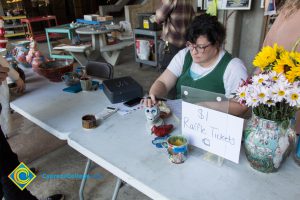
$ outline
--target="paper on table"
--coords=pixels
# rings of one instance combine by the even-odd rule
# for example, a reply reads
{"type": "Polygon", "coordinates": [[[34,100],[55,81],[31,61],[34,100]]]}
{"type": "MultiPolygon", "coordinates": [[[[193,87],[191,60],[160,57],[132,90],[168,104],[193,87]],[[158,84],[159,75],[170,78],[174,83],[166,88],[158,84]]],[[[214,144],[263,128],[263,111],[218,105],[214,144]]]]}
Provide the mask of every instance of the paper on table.
{"type": "Polygon", "coordinates": [[[137,105],[132,107],[128,107],[123,104],[123,102],[119,103],[110,105],[113,107],[119,108],[118,109],[117,113],[118,111],[118,113],[123,116],[128,114],[134,111],[138,110],[143,109],[143,106],[140,104],[137,105]]]}
{"type": "MultiPolygon", "coordinates": [[[[170,108],[174,117],[179,121],[181,120],[182,112],[182,100],[180,99],[176,99],[178,100],[167,100],[166,103],[170,108]]],[[[113,107],[119,108],[118,113],[123,116],[124,115],[128,114],[134,111],[139,110],[144,108],[142,104],[138,104],[138,105],[132,107],[128,107],[123,104],[123,102],[119,103],[110,105],[113,107]]]]}

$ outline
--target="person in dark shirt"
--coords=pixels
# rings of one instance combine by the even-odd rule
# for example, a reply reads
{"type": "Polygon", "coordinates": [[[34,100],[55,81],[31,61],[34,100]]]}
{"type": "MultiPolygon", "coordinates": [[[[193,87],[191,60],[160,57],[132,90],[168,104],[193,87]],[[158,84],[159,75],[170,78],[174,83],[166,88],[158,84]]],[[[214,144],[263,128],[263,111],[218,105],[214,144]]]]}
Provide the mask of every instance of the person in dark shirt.
{"type": "Polygon", "coordinates": [[[161,71],[164,71],[169,64],[172,59],[177,53],[177,52],[185,47],[186,42],[185,37],[186,31],[188,26],[192,20],[195,14],[193,6],[193,1],[189,0],[182,1],[178,0],[163,0],[160,8],[156,10],[156,13],[153,19],[155,21],[159,24],[163,24],[162,38],[163,42],[159,45],[159,66],[161,71]]]}
{"type": "MultiPolygon", "coordinates": [[[[24,189],[25,190],[20,190],[8,177],[9,174],[20,164],[18,160],[17,155],[13,152],[6,139],[2,131],[1,126],[0,127],[0,199],[4,198],[3,197],[7,200],[37,200],[37,198],[31,194],[28,190],[24,189]]],[[[8,75],[9,69],[0,65],[0,85],[5,80],[8,75]]],[[[62,200],[64,199],[64,195],[60,194],[56,194],[47,198],[47,200],[62,200]]],[[[0,105],[0,111],[2,110],[1,103],[0,105]]]]}

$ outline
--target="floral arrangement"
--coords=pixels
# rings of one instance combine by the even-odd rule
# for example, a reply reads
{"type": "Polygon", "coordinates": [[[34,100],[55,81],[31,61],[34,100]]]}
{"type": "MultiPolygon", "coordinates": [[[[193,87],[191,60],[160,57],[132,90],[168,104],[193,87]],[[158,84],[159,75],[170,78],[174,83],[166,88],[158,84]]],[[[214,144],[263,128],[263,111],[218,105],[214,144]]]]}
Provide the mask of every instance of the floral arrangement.
{"type": "Polygon", "coordinates": [[[254,114],[262,118],[279,122],[287,122],[294,116],[296,111],[300,108],[300,53],[292,51],[290,52],[281,47],[276,44],[273,47],[269,46],[264,47],[256,56],[253,62],[254,66],[260,69],[261,73],[254,75],[242,83],[238,89],[236,96],[239,102],[247,106],[252,107],[254,114]]]}

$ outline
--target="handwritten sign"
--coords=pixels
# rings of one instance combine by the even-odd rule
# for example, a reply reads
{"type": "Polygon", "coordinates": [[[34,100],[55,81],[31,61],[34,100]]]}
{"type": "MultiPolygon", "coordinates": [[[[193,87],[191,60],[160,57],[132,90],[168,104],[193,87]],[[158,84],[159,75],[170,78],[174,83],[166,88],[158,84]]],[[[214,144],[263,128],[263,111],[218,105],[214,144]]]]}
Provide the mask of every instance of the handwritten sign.
{"type": "Polygon", "coordinates": [[[204,150],[220,156],[237,163],[239,162],[239,158],[241,142],[243,126],[243,119],[224,113],[200,106],[189,103],[182,101],[182,133],[189,138],[189,143],[204,150]]]}

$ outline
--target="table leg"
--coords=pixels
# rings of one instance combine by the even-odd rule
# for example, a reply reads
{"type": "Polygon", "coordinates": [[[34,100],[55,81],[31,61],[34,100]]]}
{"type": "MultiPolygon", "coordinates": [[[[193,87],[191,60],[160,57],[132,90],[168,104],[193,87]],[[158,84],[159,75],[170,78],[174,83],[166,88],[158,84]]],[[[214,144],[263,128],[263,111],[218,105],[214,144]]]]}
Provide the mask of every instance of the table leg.
{"type": "MultiPolygon", "coordinates": [[[[86,182],[86,178],[83,178],[81,182],[80,188],[79,191],[79,196],[80,200],[84,200],[83,193],[84,187],[86,182]]],[[[91,164],[91,160],[89,159],[87,159],[87,161],[83,177],[87,177],[88,172],[91,164]]]]}
{"type": "Polygon", "coordinates": [[[47,41],[49,52],[51,58],[52,55],[52,47],[50,39],[51,41],[51,39],[49,35],[49,33],[47,29],[46,28],[46,32],[45,30],[46,34],[47,41]]]}
{"type": "Polygon", "coordinates": [[[86,66],[86,65],[88,61],[87,57],[85,56],[84,52],[70,52],[69,50],[70,55],[72,55],[75,60],[82,66],[86,66]]]}
{"type": "Polygon", "coordinates": [[[117,197],[119,190],[123,185],[123,183],[121,179],[117,177],[116,176],[117,181],[116,179],[116,183],[113,195],[112,200],[116,200],[117,198],[117,197]]]}
{"type": "Polygon", "coordinates": [[[120,56],[121,51],[119,50],[114,50],[116,51],[108,52],[101,52],[102,57],[109,63],[114,66],[118,63],[120,56]]]}
{"type": "Polygon", "coordinates": [[[27,25],[27,26],[29,30],[29,35],[31,36],[28,36],[34,38],[34,35],[31,25],[30,21],[27,25]]]}
{"type": "Polygon", "coordinates": [[[92,37],[92,42],[93,50],[95,50],[99,51],[100,49],[100,44],[99,40],[100,42],[100,38],[99,34],[93,34],[92,37]]]}

